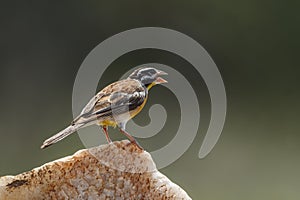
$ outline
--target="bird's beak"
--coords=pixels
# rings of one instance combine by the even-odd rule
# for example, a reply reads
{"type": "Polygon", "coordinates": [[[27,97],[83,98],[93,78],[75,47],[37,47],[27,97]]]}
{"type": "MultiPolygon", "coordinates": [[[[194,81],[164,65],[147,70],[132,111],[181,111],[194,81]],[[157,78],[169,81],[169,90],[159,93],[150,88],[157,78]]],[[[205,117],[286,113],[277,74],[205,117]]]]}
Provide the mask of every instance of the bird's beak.
{"type": "Polygon", "coordinates": [[[160,77],[158,77],[155,81],[156,84],[161,84],[166,83],[168,82],[164,79],[160,77]]]}
{"type": "Polygon", "coordinates": [[[166,75],[169,75],[165,72],[160,70],[157,72],[158,77],[157,78],[155,81],[156,84],[161,84],[166,83],[168,82],[164,79],[158,76],[166,75]]]}
{"type": "Polygon", "coordinates": [[[159,70],[158,69],[157,75],[159,76],[163,75],[167,75],[169,74],[163,71],[159,70]]]}

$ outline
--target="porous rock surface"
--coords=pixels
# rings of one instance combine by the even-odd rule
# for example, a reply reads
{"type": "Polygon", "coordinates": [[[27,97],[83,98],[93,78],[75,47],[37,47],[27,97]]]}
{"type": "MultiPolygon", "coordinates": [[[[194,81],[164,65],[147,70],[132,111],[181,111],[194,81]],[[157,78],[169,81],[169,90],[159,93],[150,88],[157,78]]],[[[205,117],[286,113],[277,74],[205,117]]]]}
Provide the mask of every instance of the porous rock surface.
{"type": "Polygon", "coordinates": [[[51,162],[27,172],[14,176],[8,176],[0,177],[0,200],[24,200],[70,199],[105,200],[103,199],[121,200],[125,199],[134,200],[140,199],[147,200],[163,200],[191,199],[184,190],[172,182],[165,176],[158,171],[149,153],[145,151],[140,150],[135,146],[131,144],[126,140],[117,142],[79,151],[73,155],[51,162]]]}

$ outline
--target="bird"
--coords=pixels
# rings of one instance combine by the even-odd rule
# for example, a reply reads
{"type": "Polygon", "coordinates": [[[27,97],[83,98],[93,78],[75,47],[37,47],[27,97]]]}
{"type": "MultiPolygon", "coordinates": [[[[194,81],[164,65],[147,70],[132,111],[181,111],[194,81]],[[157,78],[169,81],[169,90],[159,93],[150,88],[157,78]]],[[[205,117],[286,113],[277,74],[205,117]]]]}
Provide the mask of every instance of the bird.
{"type": "Polygon", "coordinates": [[[41,147],[43,149],[65,138],[80,129],[95,124],[100,126],[105,136],[108,143],[112,143],[108,133],[108,127],[119,128],[120,132],[130,140],[129,144],[134,143],[139,149],[143,150],[134,137],[126,131],[126,123],[140,112],[146,104],[148,97],[148,91],[154,86],[160,84],[167,83],[167,81],[160,76],[169,75],[165,72],[149,66],[145,66],[135,70],[125,79],[114,82],[105,87],[94,96],[90,100],[82,110],[80,114],[72,121],[70,125],[61,131],[44,141],[41,147]]]}

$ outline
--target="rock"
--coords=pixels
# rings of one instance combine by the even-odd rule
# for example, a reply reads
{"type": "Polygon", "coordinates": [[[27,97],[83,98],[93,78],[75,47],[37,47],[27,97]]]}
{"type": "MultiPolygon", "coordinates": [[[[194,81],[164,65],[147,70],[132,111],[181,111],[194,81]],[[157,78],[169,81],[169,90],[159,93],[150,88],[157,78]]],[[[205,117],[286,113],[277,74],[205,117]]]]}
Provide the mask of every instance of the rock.
{"type": "Polygon", "coordinates": [[[0,200],[19,200],[24,199],[28,200],[53,199],[85,199],[89,200],[112,199],[120,200],[125,199],[130,199],[134,200],[139,199],[159,200],[163,199],[167,200],[180,199],[191,199],[184,190],[172,182],[165,176],[158,171],[149,153],[141,150],[127,140],[123,140],[93,148],[81,150],[73,155],[51,162],[27,172],[14,176],[5,176],[0,178],[0,200]]]}

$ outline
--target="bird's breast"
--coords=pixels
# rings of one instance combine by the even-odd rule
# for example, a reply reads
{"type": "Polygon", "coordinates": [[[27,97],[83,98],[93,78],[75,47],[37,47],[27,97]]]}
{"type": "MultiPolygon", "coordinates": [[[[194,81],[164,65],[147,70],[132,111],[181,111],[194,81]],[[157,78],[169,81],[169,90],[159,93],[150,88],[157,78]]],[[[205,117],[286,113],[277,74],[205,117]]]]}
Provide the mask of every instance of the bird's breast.
{"type": "Polygon", "coordinates": [[[98,125],[99,124],[101,126],[110,126],[115,128],[117,126],[117,122],[113,120],[102,120],[104,121],[99,121],[98,125]]]}

